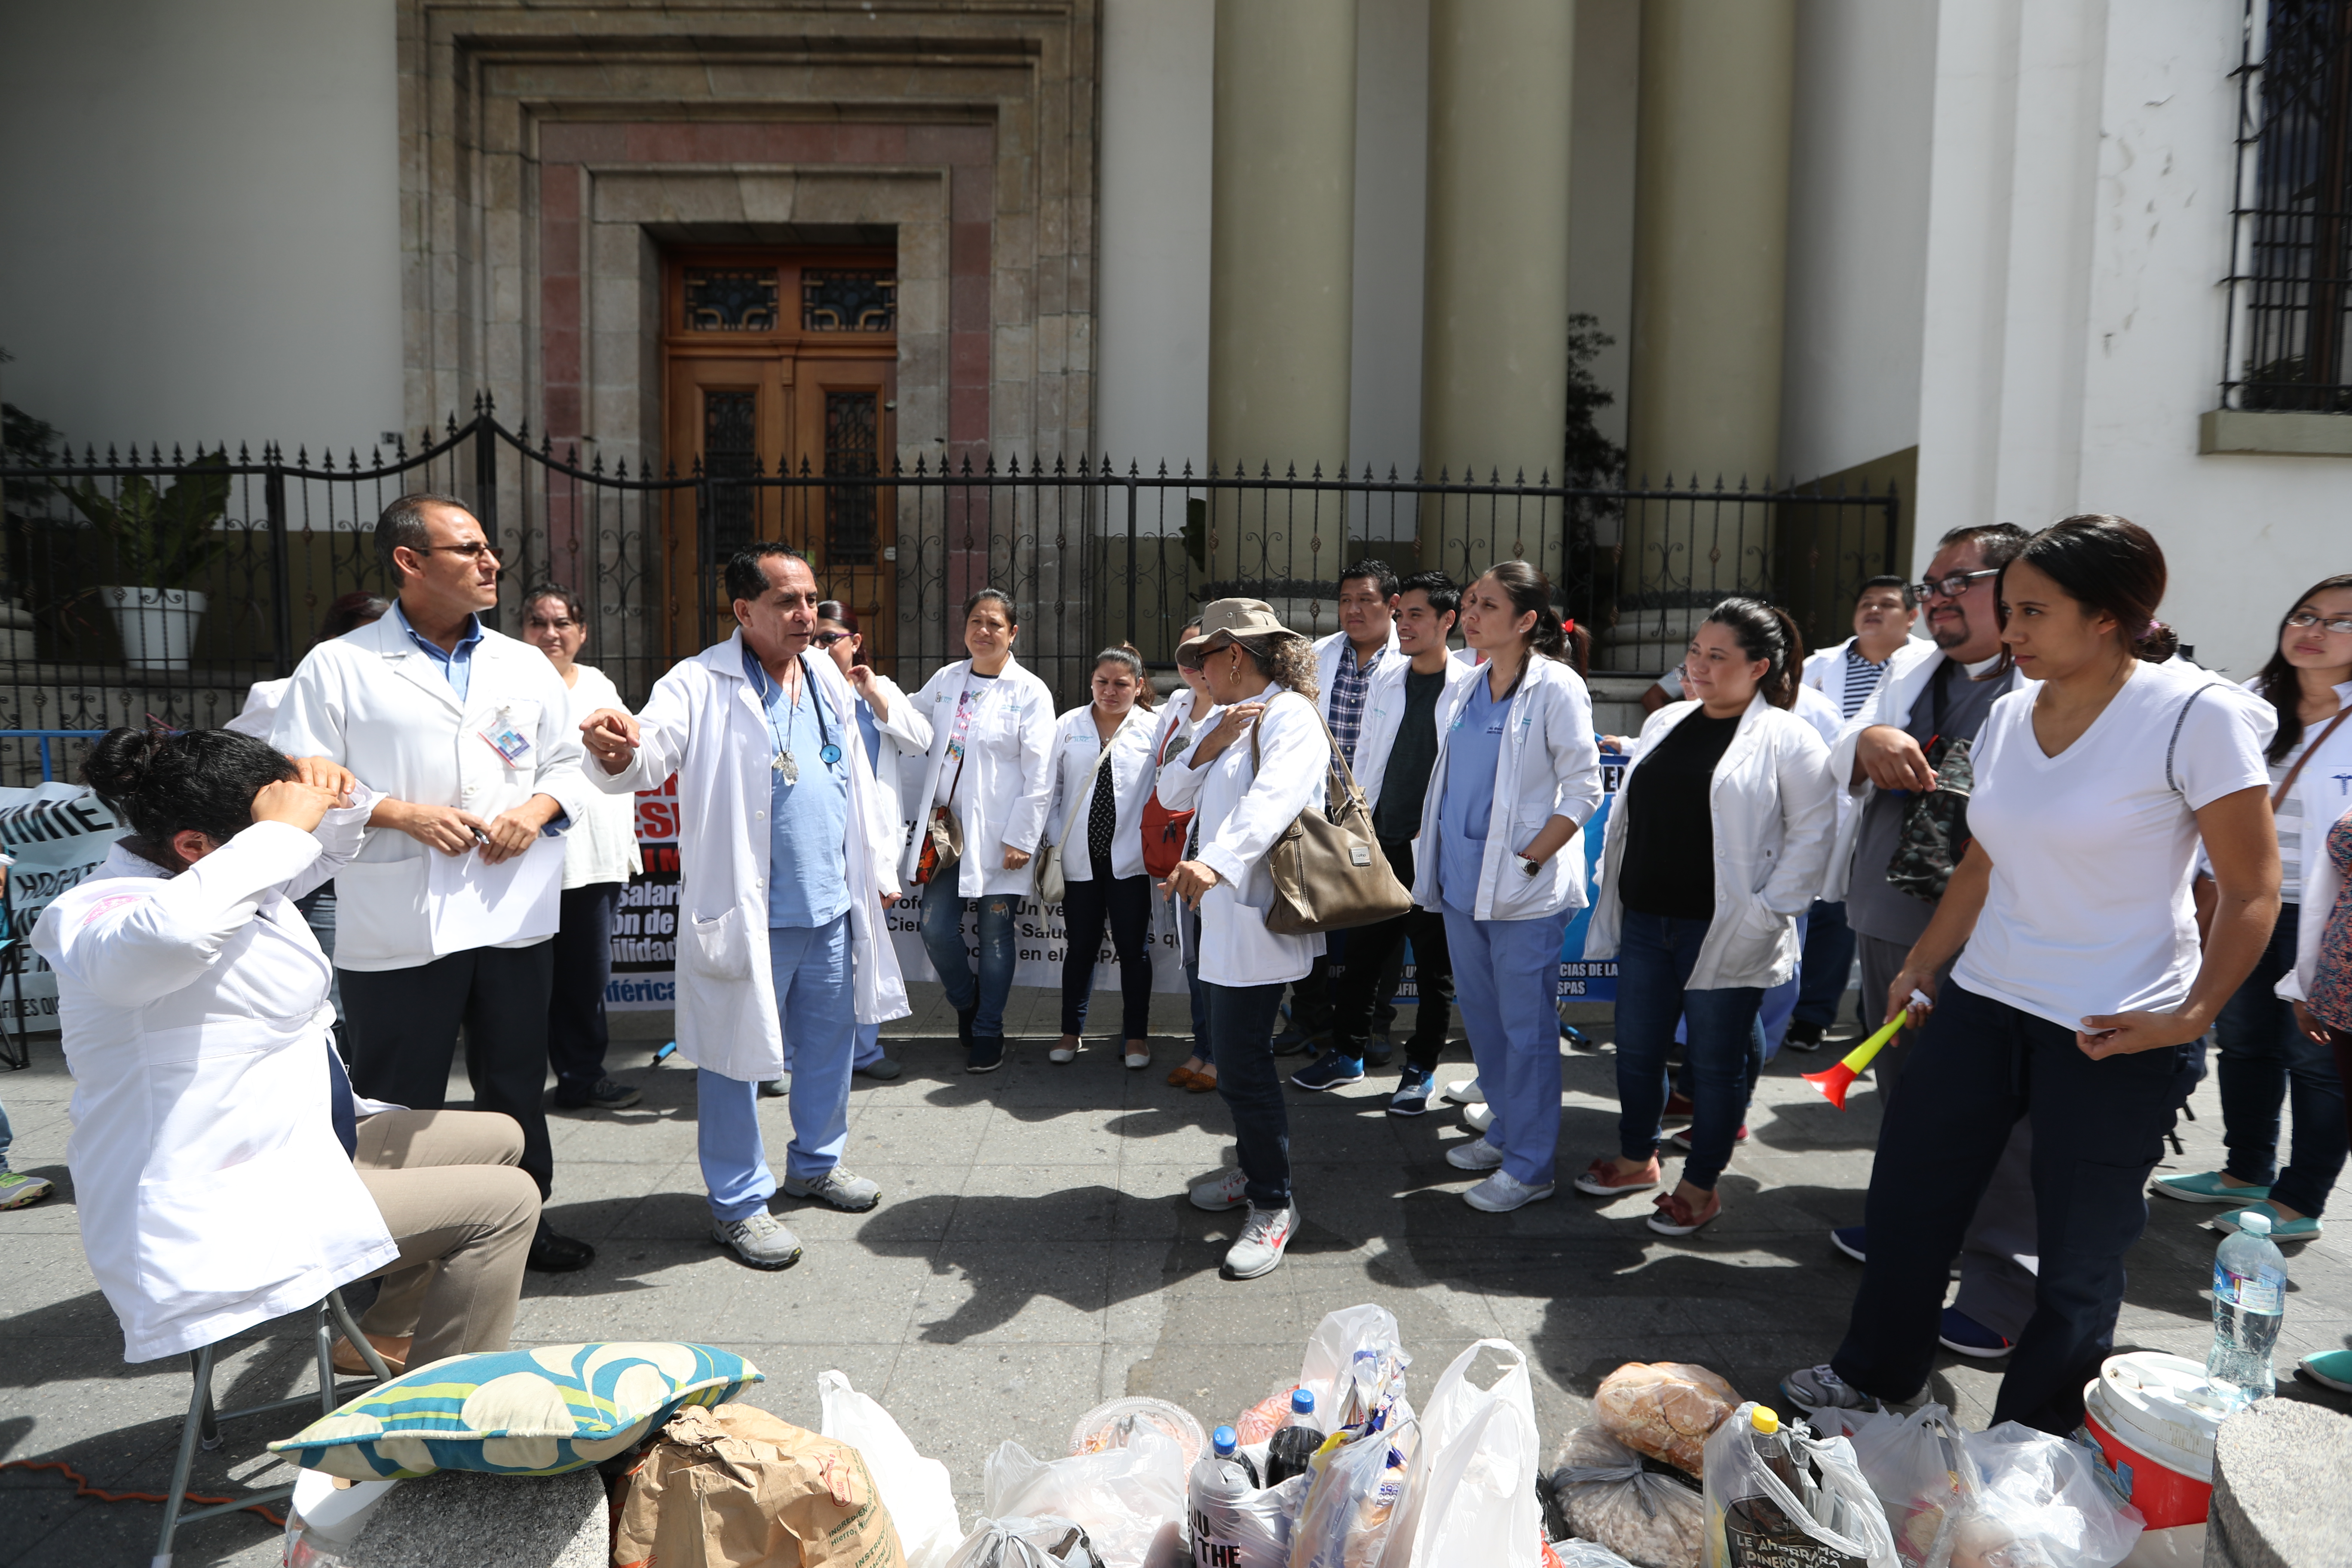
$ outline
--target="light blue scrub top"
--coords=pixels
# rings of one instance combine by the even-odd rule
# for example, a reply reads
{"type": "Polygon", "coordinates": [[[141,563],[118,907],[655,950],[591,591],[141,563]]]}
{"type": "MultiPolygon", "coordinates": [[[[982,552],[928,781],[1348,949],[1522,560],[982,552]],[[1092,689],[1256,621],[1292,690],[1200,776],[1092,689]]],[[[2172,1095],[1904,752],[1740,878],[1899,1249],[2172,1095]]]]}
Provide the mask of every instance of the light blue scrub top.
{"type": "Polygon", "coordinates": [[[803,661],[799,703],[789,702],[747,647],[743,655],[746,675],[761,702],[772,737],[772,755],[790,749],[799,770],[798,783],[787,783],[781,772],[772,771],[770,926],[812,928],[826,925],[849,910],[845,854],[849,776],[847,753],[829,766],[821,760],[821,749],[828,742],[839,748],[848,738],[818,710],[823,701],[803,661]]]}
{"type": "Polygon", "coordinates": [[[1491,698],[1489,679],[1482,670],[1446,735],[1446,772],[1438,818],[1440,837],[1439,888],[1444,903],[1465,914],[1474,910],[1490,821],[1496,771],[1515,692],[1498,703],[1491,698]]]}

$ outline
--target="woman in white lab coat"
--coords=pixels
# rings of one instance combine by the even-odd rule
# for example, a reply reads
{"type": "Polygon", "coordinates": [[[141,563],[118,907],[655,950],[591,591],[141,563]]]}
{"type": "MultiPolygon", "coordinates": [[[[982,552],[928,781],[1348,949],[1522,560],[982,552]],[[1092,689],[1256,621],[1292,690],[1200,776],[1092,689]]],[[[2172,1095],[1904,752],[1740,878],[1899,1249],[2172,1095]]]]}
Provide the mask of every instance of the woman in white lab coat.
{"type": "Polygon", "coordinates": [[[1161,771],[1157,786],[1164,806],[1196,810],[1197,849],[1176,868],[1169,886],[1200,914],[1199,962],[1221,1094],[1234,1118],[1238,1166],[1189,1194],[1193,1205],[1214,1212],[1247,1206],[1247,1216],[1225,1259],[1226,1273],[1238,1279],[1261,1276],[1277,1267],[1300,1218],[1292,1190],[1285,1093],[1272,1051],[1273,1021],[1285,986],[1305,976],[1326,945],[1322,935],[1289,936],[1268,931],[1263,914],[1274,897],[1267,858],[1275,843],[1323,792],[1332,755],[1328,732],[1314,707],[1315,668],[1309,644],[1257,600],[1226,599],[1204,606],[1201,635],[1180,646],[1179,658],[1197,655],[1216,708],[1189,752],[1161,771]]]}
{"type": "MultiPolygon", "coordinates": [[[[1160,710],[1150,747],[1150,764],[1135,781],[1131,818],[1136,822],[1139,853],[1144,814],[1162,772],[1183,762],[1207,712],[1213,707],[1198,653],[1179,655],[1177,668],[1182,686],[1160,710]]],[[[1209,1034],[1206,997],[1199,975],[1198,917],[1171,894],[1163,896],[1169,931],[1177,934],[1190,999],[1193,1038],[1191,1056],[1170,1073],[1167,1083],[1192,1093],[1214,1089],[1217,1077],[1209,1034]]],[[[1198,623],[1187,623],[1177,634],[1180,645],[1199,636],[1198,623]]]]}
{"type": "Polygon", "coordinates": [[[903,880],[923,885],[920,932],[927,952],[956,1012],[969,1072],[992,1072],[1003,1063],[1003,1015],[1014,973],[1013,923],[1022,900],[1033,893],[1032,858],[1042,839],[1052,787],[1051,752],[1055,721],[1052,695],[1043,681],[1013,659],[1018,614],[1009,595],[987,587],[973,595],[965,606],[963,635],[970,657],[942,668],[913,698],[934,730],[925,766],[908,771],[922,780],[911,802],[918,826],[906,846],[900,868],[903,880]],[[967,900],[978,904],[978,973],[962,938],[962,916],[967,900]],[[950,840],[950,851],[928,855],[935,820],[950,840]]]}
{"type": "Polygon", "coordinates": [[[1139,651],[1123,644],[1098,652],[1091,682],[1093,700],[1061,716],[1052,741],[1055,785],[1045,824],[1059,852],[1065,882],[1061,1037],[1048,1054],[1052,1062],[1069,1063],[1080,1049],[1104,927],[1110,928],[1121,977],[1124,1066],[1137,1071],[1150,1065],[1149,1040],[1152,970],[1150,939],[1151,888],[1143,868],[1137,784],[1151,773],[1150,679],[1139,651]]]}
{"type": "Polygon", "coordinates": [[[320,1300],[329,1290],[374,1273],[398,1270],[414,1322],[368,1324],[371,1334],[414,1329],[421,1358],[505,1348],[539,1205],[535,1183],[513,1168],[522,1140],[510,1118],[482,1113],[388,1112],[425,1129],[449,1118],[500,1129],[506,1169],[362,1173],[354,1165],[356,1109],[330,1042],[329,964],[292,903],[350,860],[375,800],[338,766],[311,758],[298,766],[253,738],[221,731],[177,733],[115,729],[93,746],[82,777],[133,828],[98,872],[44,910],[32,943],[57,973],[63,1047],[75,1083],[68,1155],[88,1262],[124,1327],[126,1361],[138,1363],[194,1351],[320,1300]],[[422,1175],[467,1209],[423,1244],[415,1214],[371,1191],[380,1176],[422,1175]]]}

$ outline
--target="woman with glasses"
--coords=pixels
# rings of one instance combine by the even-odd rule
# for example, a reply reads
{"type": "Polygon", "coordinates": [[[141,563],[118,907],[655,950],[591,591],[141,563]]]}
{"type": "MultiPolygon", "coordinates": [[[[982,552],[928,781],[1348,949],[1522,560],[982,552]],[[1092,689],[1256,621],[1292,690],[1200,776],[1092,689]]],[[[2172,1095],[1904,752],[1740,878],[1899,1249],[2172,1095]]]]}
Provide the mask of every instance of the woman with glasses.
{"type": "Polygon", "coordinates": [[[1150,1065],[1149,1038],[1152,971],[1150,940],[1151,886],[1143,868],[1137,784],[1150,775],[1150,680],[1137,649],[1123,644],[1098,652],[1091,682],[1093,700],[1061,716],[1053,741],[1055,787],[1045,822],[1059,848],[1065,886],[1061,1038],[1049,1052],[1050,1061],[1067,1065],[1080,1050],[1104,928],[1109,926],[1121,977],[1124,1066],[1135,1071],[1150,1065]]]}
{"type": "MultiPolygon", "coordinates": [[[[1185,652],[1181,646],[1199,637],[1199,624],[1190,622],[1179,630],[1177,668],[1182,686],[1160,711],[1150,746],[1150,767],[1136,781],[1137,803],[1133,816],[1139,835],[1149,831],[1142,820],[1161,773],[1182,763],[1198,735],[1202,718],[1213,705],[1198,650],[1185,652]]],[[[1177,933],[1190,996],[1192,1034],[1192,1054],[1168,1075],[1168,1085],[1199,1094],[1216,1088],[1217,1071],[1210,1042],[1205,993],[1200,979],[1198,917],[1171,894],[1164,898],[1169,930],[1177,933]]],[[[1177,851],[1180,859],[1193,852],[1189,844],[1177,851]]],[[[1190,837],[1189,820],[1180,831],[1190,837]]]]}
{"type": "MultiPolygon", "coordinates": [[[[2326,1196],[2347,1162],[2346,1094],[2326,1041],[2298,1026],[2291,996],[2302,911],[2305,867],[2321,856],[2327,829],[2352,801],[2352,574],[2325,579],[2302,595],[2280,625],[2276,650],[2245,688],[2275,710],[2278,728],[2265,752],[2281,866],[2281,909],[2263,955],[2216,1019],[2217,1070],[2228,1156],[2224,1169],[2158,1178],[2154,1190],[2187,1202],[2227,1205],[2213,1224],[2232,1231],[2248,1211],[2267,1214],[2276,1242],[2307,1241],[2320,1236],[2326,1196]],[[2294,1126],[2292,1156],[2283,1169],[2278,1163],[2282,1110],[2292,1100],[2294,1126]]],[[[2200,904],[2210,904],[2214,883],[2200,877],[2200,904]]],[[[2315,921],[2327,918],[2324,904],[2310,912],[2315,921]]]]}

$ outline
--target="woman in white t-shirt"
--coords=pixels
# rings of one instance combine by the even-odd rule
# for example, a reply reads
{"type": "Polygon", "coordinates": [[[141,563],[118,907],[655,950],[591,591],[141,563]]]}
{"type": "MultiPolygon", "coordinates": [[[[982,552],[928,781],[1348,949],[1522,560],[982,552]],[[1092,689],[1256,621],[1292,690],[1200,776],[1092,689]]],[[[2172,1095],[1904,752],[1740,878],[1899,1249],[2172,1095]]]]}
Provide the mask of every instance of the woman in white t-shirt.
{"type": "Polygon", "coordinates": [[[1991,1416],[2064,1435],[2082,1421],[2082,1390],[2109,1352],[2125,1285],[2124,1255],[2146,1226],[2146,1186],[2171,1118],[2195,1079],[2189,1053],[2262,954],[2278,911],[2279,865],[2263,754],[2277,722],[2269,704],[2185,664],[2165,664],[2175,639],[2153,616],[2166,585],[2162,552],[2145,530],[2116,517],[2078,515],[2042,530],[2003,568],[1997,588],[2005,651],[2029,683],[1994,702],[1974,748],[1973,842],[1885,1002],[1891,1018],[1917,993],[1933,1007],[1883,1128],[1864,1213],[1871,1243],[1848,1331],[1832,1363],[1790,1373],[1782,1391],[1803,1409],[1909,1399],[1933,1364],[1948,1268],[2017,1120],[2031,1117],[2040,1257],[2034,1310],[2013,1352],[1991,1416]],[[2190,886],[2200,840],[2217,880],[2216,908],[2201,952],[2190,886]],[[1958,952],[1958,963],[1939,993],[1935,974],[1958,952]]]}

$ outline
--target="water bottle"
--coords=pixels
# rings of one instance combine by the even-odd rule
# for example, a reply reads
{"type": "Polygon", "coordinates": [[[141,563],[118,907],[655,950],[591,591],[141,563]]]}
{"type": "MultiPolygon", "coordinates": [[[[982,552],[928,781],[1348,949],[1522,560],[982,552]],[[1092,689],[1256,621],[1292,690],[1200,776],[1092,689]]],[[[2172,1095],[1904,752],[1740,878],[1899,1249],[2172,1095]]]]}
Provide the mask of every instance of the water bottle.
{"type": "Polygon", "coordinates": [[[2284,1258],[2270,1237],[2272,1226],[2269,1215],[2255,1209],[2238,1215],[2239,1230],[2223,1239],[2216,1254],[2213,1274],[2214,1342],[2206,1365],[2209,1378],[2242,1405],[2272,1394],[2275,1388],[2271,1359],[2282,1323],[2287,1279],[2284,1258]]]}
{"type": "Polygon", "coordinates": [[[1291,1398],[1291,1413],[1284,1426],[1276,1431],[1270,1442],[1267,1460],[1266,1483],[1270,1487],[1308,1469],[1308,1461],[1328,1437],[1315,1412],[1315,1398],[1312,1390],[1303,1387],[1295,1390],[1291,1398]]]}

